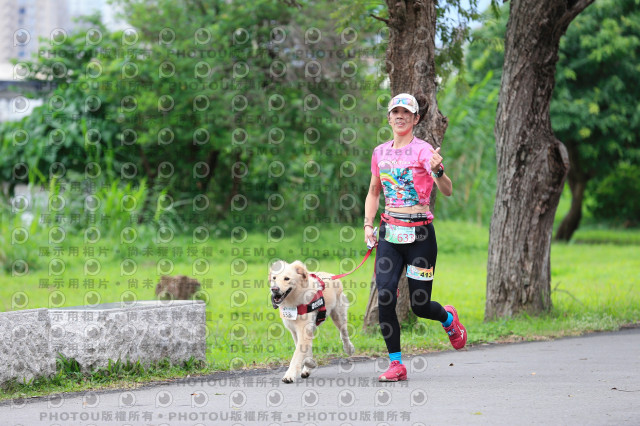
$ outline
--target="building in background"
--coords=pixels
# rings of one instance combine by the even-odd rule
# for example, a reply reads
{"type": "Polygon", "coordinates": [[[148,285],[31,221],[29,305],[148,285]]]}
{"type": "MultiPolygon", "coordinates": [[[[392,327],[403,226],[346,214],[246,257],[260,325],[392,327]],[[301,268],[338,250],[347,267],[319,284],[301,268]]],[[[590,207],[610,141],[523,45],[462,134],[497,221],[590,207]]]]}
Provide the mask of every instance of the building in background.
{"type": "Polygon", "coordinates": [[[39,38],[43,37],[47,39],[52,46],[71,32],[78,29],[78,24],[73,19],[79,16],[87,15],[100,11],[108,22],[114,23],[114,14],[105,0],[0,0],[0,121],[13,120],[18,120],[30,113],[33,108],[42,103],[37,100],[26,100],[11,90],[10,87],[22,84],[24,79],[16,65],[12,64],[12,60],[31,60],[33,56],[38,54],[39,38]]]}
{"type": "Polygon", "coordinates": [[[72,29],[72,23],[69,5],[67,1],[41,0],[0,0],[0,80],[14,80],[13,66],[9,60],[14,59],[30,59],[33,54],[37,54],[39,37],[45,37],[49,39],[62,36],[64,32],[72,29]]]}

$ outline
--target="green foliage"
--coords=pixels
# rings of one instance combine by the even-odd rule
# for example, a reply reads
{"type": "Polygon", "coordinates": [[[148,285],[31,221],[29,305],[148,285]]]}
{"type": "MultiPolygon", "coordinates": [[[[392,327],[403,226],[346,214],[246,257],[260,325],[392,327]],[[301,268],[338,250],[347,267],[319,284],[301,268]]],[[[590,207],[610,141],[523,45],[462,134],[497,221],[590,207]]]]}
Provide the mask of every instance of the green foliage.
{"type": "MultiPolygon", "coordinates": [[[[368,139],[375,146],[376,129],[356,122],[359,117],[378,117],[375,102],[378,91],[374,78],[367,76],[368,58],[353,53],[370,45],[367,31],[359,31],[355,44],[344,41],[326,18],[332,7],[321,2],[300,2],[302,11],[265,0],[250,4],[219,2],[203,8],[199,2],[177,2],[160,1],[152,7],[141,1],[122,2],[127,21],[140,31],[139,47],[148,49],[151,57],[160,58],[175,71],[175,77],[157,77],[159,60],[127,59],[152,83],[126,92],[138,100],[136,111],[124,112],[118,106],[119,94],[108,101],[122,120],[135,130],[148,164],[137,162],[138,170],[156,170],[171,157],[175,171],[170,177],[150,176],[149,187],[164,189],[182,205],[179,214],[187,221],[192,217],[217,219],[239,210],[242,217],[259,218],[268,203],[280,205],[280,199],[299,201],[285,212],[273,208],[269,215],[300,219],[303,215],[349,219],[351,213],[341,210],[336,200],[355,191],[344,184],[353,182],[359,200],[364,198],[367,177],[359,173],[351,179],[341,179],[341,167],[347,157],[356,168],[366,165],[368,154],[365,150],[354,152],[353,147],[368,139]],[[189,201],[205,196],[209,208],[195,212],[189,201]],[[205,34],[215,41],[215,49],[201,44],[193,34],[205,34]],[[158,102],[172,96],[172,108],[158,115],[158,102]],[[153,37],[164,33],[176,34],[172,42],[158,43],[153,37]],[[310,197],[317,197],[318,207],[306,210],[303,204],[310,197]],[[162,143],[162,150],[153,149],[167,133],[175,142],[162,143]],[[157,19],[148,20],[155,7],[164,13],[157,19]],[[197,167],[208,169],[210,173],[194,178],[197,167]],[[192,58],[187,52],[205,52],[204,57],[192,58]],[[152,118],[140,123],[140,116],[152,118]],[[237,204],[249,205],[238,210],[237,204]],[[208,107],[200,109],[200,101],[208,107]]],[[[116,79],[122,69],[119,63],[103,74],[105,80],[116,79]]]]}
{"type": "Polygon", "coordinates": [[[506,5],[500,10],[485,11],[482,18],[484,25],[470,33],[471,42],[467,45],[465,73],[448,82],[438,94],[439,107],[449,122],[442,149],[447,174],[452,178],[454,194],[450,197],[439,197],[436,204],[437,213],[446,219],[471,221],[480,224],[487,224],[491,221],[496,190],[496,167],[494,127],[502,69],[503,41],[508,10],[506,5]]]}
{"type": "Polygon", "coordinates": [[[439,40],[436,53],[436,75],[440,76],[445,84],[450,76],[458,72],[458,77],[464,76],[466,71],[464,59],[464,44],[470,40],[470,22],[482,18],[477,9],[477,0],[470,0],[466,3],[459,0],[447,0],[445,1],[436,2],[436,12],[437,16],[436,31],[436,40],[439,40]]]}
{"type": "Polygon", "coordinates": [[[604,220],[627,226],[633,226],[638,225],[638,221],[640,217],[640,166],[623,162],[618,164],[615,170],[603,179],[597,182],[589,208],[593,212],[594,218],[601,221],[604,220]]]}
{"type": "Polygon", "coordinates": [[[630,194],[629,190],[637,192],[638,176],[632,169],[640,164],[640,110],[636,101],[640,95],[640,86],[635,83],[640,66],[640,13],[635,0],[613,1],[614,0],[597,1],[576,18],[561,41],[557,74],[557,85],[551,105],[551,117],[555,133],[568,148],[571,162],[570,181],[586,184],[586,198],[596,220],[630,224],[637,222],[638,212],[636,197],[630,194]]]}
{"type": "Polygon", "coordinates": [[[79,363],[74,359],[65,357],[63,354],[59,353],[56,359],[56,369],[59,375],[75,375],[81,373],[81,367],[79,363]]]}
{"type": "Polygon", "coordinates": [[[54,178],[45,186],[31,186],[27,198],[31,200],[26,208],[17,209],[16,199],[10,206],[0,203],[0,241],[5,242],[8,249],[0,255],[0,268],[9,273],[28,273],[43,268],[50,259],[51,250],[78,250],[79,246],[101,245],[105,239],[119,239],[118,245],[124,250],[151,238],[162,229],[171,228],[171,232],[185,228],[173,208],[162,200],[162,194],[157,197],[157,201],[146,214],[142,209],[148,201],[149,191],[143,179],[136,188],[132,183],[120,184],[117,180],[107,184],[104,174],[94,179],[81,179],[75,172],[69,172],[65,180],[59,181],[54,178]]]}
{"type": "Polygon", "coordinates": [[[271,201],[283,199],[298,201],[285,212],[274,208],[269,215],[300,219],[304,216],[331,218],[348,221],[360,216],[367,189],[370,149],[382,141],[378,130],[385,117],[377,108],[377,99],[387,91],[380,88],[381,74],[372,72],[372,61],[376,60],[375,36],[368,27],[355,28],[355,34],[338,34],[328,18],[334,6],[321,2],[300,2],[303,11],[265,0],[250,4],[222,2],[117,0],[131,28],[111,33],[94,17],[89,20],[90,31],[70,35],[63,45],[43,48],[48,53],[29,63],[33,78],[50,80],[54,88],[43,106],[21,122],[4,124],[0,160],[2,179],[13,184],[20,182],[43,183],[54,177],[69,180],[69,171],[84,173],[95,170],[104,175],[106,185],[121,179],[120,190],[140,187],[143,181],[149,189],[142,213],[156,213],[157,199],[171,199],[176,226],[211,224],[229,217],[229,212],[242,211],[242,215],[257,217],[271,201]],[[13,166],[23,162],[28,168],[28,175],[16,181],[13,166]],[[86,43],[87,34],[101,34],[96,43],[86,43]],[[305,208],[310,196],[316,208],[305,208]]]}
{"type": "Polygon", "coordinates": [[[483,12],[483,25],[473,31],[471,35],[472,39],[465,56],[466,64],[469,71],[468,77],[471,83],[475,83],[483,79],[488,72],[493,72],[493,78],[499,82],[502,75],[502,70],[504,59],[504,40],[506,32],[506,25],[509,15],[509,6],[507,3],[498,9],[493,9],[495,5],[492,1],[492,10],[483,12]]]}
{"type": "Polygon", "coordinates": [[[193,371],[204,368],[205,364],[202,360],[198,360],[193,356],[183,362],[183,368],[188,371],[193,371]]]}
{"type": "MultiPolygon", "coordinates": [[[[36,221],[25,219],[21,216],[12,214],[10,209],[0,206],[0,246],[0,268],[7,273],[11,273],[12,269],[18,273],[28,273],[31,269],[42,267],[42,261],[39,257],[38,248],[48,245],[48,237],[47,233],[43,232],[36,221]]],[[[37,207],[30,212],[31,217],[40,217],[41,208],[37,207]]]]}
{"type": "MultiPolygon", "coordinates": [[[[561,41],[556,76],[556,86],[550,109],[553,128],[557,136],[569,149],[572,171],[588,180],[593,177],[604,178],[612,170],[616,170],[620,161],[637,164],[640,159],[640,110],[637,106],[640,86],[634,83],[638,70],[638,56],[640,40],[640,18],[635,0],[595,2],[576,18],[561,41]]],[[[466,57],[468,63],[465,78],[469,85],[466,91],[461,92],[459,83],[455,88],[449,85],[439,97],[440,108],[451,119],[442,149],[450,169],[454,174],[454,198],[439,200],[440,207],[446,210],[447,217],[466,218],[487,223],[493,203],[495,191],[495,159],[488,157],[482,159],[480,168],[470,167],[468,157],[474,154],[494,153],[493,128],[504,55],[503,42],[508,14],[508,5],[504,5],[498,17],[487,15],[484,26],[473,32],[466,57]],[[464,201],[471,204],[470,208],[457,202],[461,189],[464,201]],[[474,197],[467,198],[470,189],[474,189],[474,197]],[[457,162],[462,162],[461,172],[457,172],[457,162]]],[[[619,211],[632,211],[633,197],[619,196],[617,205],[629,203],[630,209],[622,208],[619,211]]],[[[586,199],[594,196],[595,185],[588,185],[586,199]]],[[[622,180],[616,187],[627,184],[622,180]]]]}
{"type": "Polygon", "coordinates": [[[496,186],[495,146],[493,132],[499,87],[499,81],[494,78],[493,72],[489,71],[483,80],[473,84],[465,94],[462,103],[456,86],[452,81],[439,96],[439,107],[449,119],[449,126],[443,142],[442,154],[446,162],[446,169],[453,182],[454,193],[452,197],[439,197],[435,209],[447,220],[465,220],[488,225],[492,215],[496,186]]]}
{"type": "MultiPolygon", "coordinates": [[[[91,97],[88,89],[92,83],[84,72],[93,57],[98,55],[96,47],[86,42],[85,33],[70,34],[63,44],[53,47],[43,44],[42,53],[34,61],[22,63],[28,65],[30,73],[28,78],[45,82],[43,90],[53,89],[46,96],[44,104],[34,109],[33,113],[18,122],[9,122],[0,124],[0,180],[11,185],[28,182],[42,184],[53,178],[59,178],[72,171],[83,173],[91,171],[98,174],[105,173],[111,180],[114,176],[114,163],[128,155],[112,143],[118,126],[105,117],[105,108],[98,98],[91,97]]],[[[97,16],[85,18],[85,24],[101,32],[107,32],[97,16]]],[[[41,96],[44,94],[32,93],[31,96],[41,96]]]]}
{"type": "Polygon", "coordinates": [[[109,359],[106,367],[100,368],[92,373],[92,379],[96,381],[106,380],[116,378],[120,378],[126,376],[139,376],[145,374],[145,369],[143,365],[139,360],[135,362],[128,360],[122,361],[121,359],[113,360],[109,359]]]}
{"type": "MultiPolygon", "coordinates": [[[[128,213],[111,209],[110,197],[145,188],[140,214],[163,220],[177,230],[199,225],[242,220],[245,228],[266,227],[285,219],[350,223],[360,220],[368,187],[371,148],[388,139],[384,117],[377,104],[387,95],[383,85],[385,74],[377,70],[376,62],[383,57],[385,24],[369,15],[384,17],[387,8],[382,4],[358,3],[352,8],[312,1],[300,2],[301,10],[264,0],[250,6],[227,2],[159,1],[117,0],[131,28],[111,33],[93,16],[86,21],[89,30],[70,35],[63,45],[42,47],[47,53],[29,63],[33,78],[47,79],[53,88],[44,105],[19,123],[4,124],[0,162],[2,179],[11,183],[46,184],[53,178],[61,185],[73,186],[99,173],[101,194],[82,194],[105,198],[105,213],[111,223],[108,232],[121,232],[128,213]],[[17,180],[12,166],[23,163],[28,170],[26,177],[17,180]],[[102,35],[95,43],[87,43],[88,35],[102,35]],[[163,200],[169,200],[169,212],[159,208],[163,200]],[[287,211],[278,208],[287,199],[287,211]]],[[[438,4],[439,75],[445,77],[462,62],[462,44],[467,38],[468,22],[477,16],[475,0],[467,10],[457,0],[438,4]],[[447,16],[458,15],[456,23],[447,16]]],[[[465,184],[465,200],[479,182],[465,184]]],[[[474,220],[481,215],[474,206],[474,220]]]]}
{"type": "Polygon", "coordinates": [[[640,110],[637,106],[637,100],[640,96],[640,86],[634,83],[640,68],[640,13],[635,0],[606,0],[596,2],[576,18],[561,41],[557,74],[557,84],[551,108],[553,127],[557,135],[574,154],[571,165],[588,179],[595,177],[604,177],[620,160],[640,164],[640,110]]]}

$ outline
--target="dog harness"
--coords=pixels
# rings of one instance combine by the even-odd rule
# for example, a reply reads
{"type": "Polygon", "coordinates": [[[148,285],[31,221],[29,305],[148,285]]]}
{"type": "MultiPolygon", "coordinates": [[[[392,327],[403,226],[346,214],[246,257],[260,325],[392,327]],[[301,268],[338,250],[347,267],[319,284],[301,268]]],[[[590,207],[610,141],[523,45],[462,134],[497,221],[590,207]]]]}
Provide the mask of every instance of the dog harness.
{"type": "Polygon", "coordinates": [[[326,320],[326,308],[324,299],[323,295],[323,291],[326,286],[324,282],[319,277],[314,274],[309,274],[309,276],[315,279],[320,283],[321,289],[317,291],[314,297],[309,304],[302,304],[297,306],[297,311],[298,315],[301,315],[318,310],[318,313],[316,319],[316,327],[326,320]]]}

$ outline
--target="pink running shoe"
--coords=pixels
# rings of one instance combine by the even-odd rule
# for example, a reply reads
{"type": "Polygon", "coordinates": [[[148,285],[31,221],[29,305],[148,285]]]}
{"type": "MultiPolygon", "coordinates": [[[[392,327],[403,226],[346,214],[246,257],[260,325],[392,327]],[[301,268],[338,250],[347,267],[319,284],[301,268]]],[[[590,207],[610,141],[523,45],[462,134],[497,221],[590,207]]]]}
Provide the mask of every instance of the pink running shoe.
{"type": "Polygon", "coordinates": [[[407,374],[406,367],[398,361],[393,361],[386,372],[379,376],[379,382],[391,382],[402,381],[407,380],[407,374]]]}
{"type": "Polygon", "coordinates": [[[443,327],[449,336],[450,341],[453,347],[457,350],[461,349],[465,346],[467,339],[467,333],[465,328],[460,322],[457,313],[456,309],[451,305],[443,306],[445,310],[453,315],[453,321],[449,327],[443,327]]]}

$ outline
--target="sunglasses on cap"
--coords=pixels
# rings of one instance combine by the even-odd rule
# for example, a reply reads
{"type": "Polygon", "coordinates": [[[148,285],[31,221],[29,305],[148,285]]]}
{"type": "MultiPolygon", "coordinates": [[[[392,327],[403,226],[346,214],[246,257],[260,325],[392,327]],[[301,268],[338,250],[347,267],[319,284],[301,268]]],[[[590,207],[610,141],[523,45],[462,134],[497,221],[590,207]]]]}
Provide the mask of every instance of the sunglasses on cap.
{"type": "Polygon", "coordinates": [[[392,106],[401,105],[408,105],[415,106],[412,99],[406,98],[396,98],[392,100],[391,104],[392,106]]]}
{"type": "Polygon", "coordinates": [[[417,102],[414,97],[408,94],[401,94],[392,98],[388,106],[388,110],[389,112],[394,108],[398,106],[403,106],[409,110],[413,113],[417,113],[419,109],[419,106],[417,102]]]}

